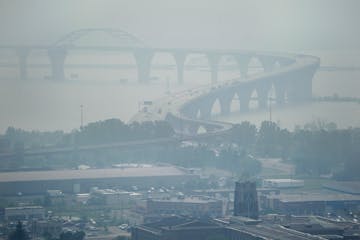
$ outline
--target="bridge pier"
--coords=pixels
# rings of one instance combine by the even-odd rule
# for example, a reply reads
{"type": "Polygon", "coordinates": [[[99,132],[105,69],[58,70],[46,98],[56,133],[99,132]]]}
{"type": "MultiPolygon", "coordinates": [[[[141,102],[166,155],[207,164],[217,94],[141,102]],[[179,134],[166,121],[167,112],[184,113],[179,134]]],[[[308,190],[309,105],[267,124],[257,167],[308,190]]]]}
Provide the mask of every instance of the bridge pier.
{"type": "Polygon", "coordinates": [[[269,85],[268,87],[268,83],[261,83],[263,84],[259,84],[256,88],[257,93],[258,97],[258,108],[261,109],[265,109],[267,108],[268,96],[269,91],[270,87],[269,85]]]}
{"type": "Polygon", "coordinates": [[[279,105],[284,105],[286,103],[285,94],[285,88],[283,87],[279,87],[281,88],[276,88],[276,104],[279,105]]]}
{"type": "Polygon", "coordinates": [[[175,116],[171,114],[168,114],[166,117],[166,121],[169,122],[172,127],[175,131],[177,133],[181,135],[196,135],[199,128],[199,124],[197,122],[190,120],[183,119],[175,116]]]}
{"type": "Polygon", "coordinates": [[[197,124],[190,124],[192,123],[188,124],[185,130],[185,133],[189,135],[196,135],[198,130],[199,130],[199,127],[201,127],[197,124]]]}
{"type": "Polygon", "coordinates": [[[211,84],[215,84],[217,82],[218,78],[218,66],[220,58],[220,55],[215,53],[210,54],[209,52],[207,55],[207,56],[210,69],[211,75],[211,84]]]}
{"type": "Polygon", "coordinates": [[[261,93],[258,97],[258,108],[261,110],[263,110],[267,108],[267,105],[268,101],[267,103],[268,98],[267,93],[266,95],[264,91],[263,93],[261,93]]]}
{"type": "Polygon", "coordinates": [[[143,48],[145,49],[138,49],[133,52],[136,62],[137,66],[138,78],[138,82],[141,83],[147,83],[150,81],[150,77],[151,63],[154,53],[153,52],[151,49],[147,49],[143,48]]]}
{"type": "Polygon", "coordinates": [[[182,109],[182,114],[187,117],[192,119],[196,119],[197,118],[197,114],[199,109],[197,106],[191,105],[193,106],[188,106],[184,109],[182,109]]]}
{"type": "Polygon", "coordinates": [[[251,59],[251,56],[247,55],[236,55],[235,58],[239,68],[240,73],[240,77],[242,78],[246,78],[248,73],[248,66],[251,59]]]}
{"type": "Polygon", "coordinates": [[[206,106],[200,109],[201,116],[200,114],[200,119],[207,120],[211,119],[211,106],[206,106]]]}
{"type": "Polygon", "coordinates": [[[179,84],[183,84],[184,82],[184,68],[185,62],[187,55],[185,52],[174,52],[173,55],[176,63],[177,71],[177,79],[179,84]]]}
{"type": "Polygon", "coordinates": [[[230,101],[223,100],[223,103],[220,99],[221,110],[221,114],[222,116],[226,116],[230,114],[230,101]]]}
{"type": "Polygon", "coordinates": [[[221,115],[224,116],[231,114],[230,113],[230,108],[232,99],[234,94],[229,94],[225,92],[225,93],[218,97],[221,109],[221,115]]]}
{"type": "Polygon", "coordinates": [[[20,79],[22,80],[26,80],[27,78],[27,59],[29,55],[30,51],[30,49],[26,47],[21,47],[16,49],[16,54],[18,58],[19,74],[20,79]]]}
{"type": "Polygon", "coordinates": [[[48,55],[50,59],[52,72],[52,78],[55,80],[65,80],[64,67],[65,60],[67,55],[67,50],[64,48],[58,47],[54,47],[56,48],[50,48],[48,51],[48,55]]]}
{"type": "Polygon", "coordinates": [[[244,113],[249,112],[249,104],[251,96],[252,90],[250,89],[241,89],[241,90],[237,92],[238,98],[239,98],[240,106],[240,112],[244,113]]]}
{"type": "Polygon", "coordinates": [[[288,91],[287,98],[288,96],[288,101],[292,103],[297,103],[308,102],[312,100],[312,80],[315,73],[320,63],[318,62],[316,65],[312,65],[292,73],[292,77],[288,79],[288,91]]]}
{"type": "Polygon", "coordinates": [[[282,105],[286,103],[285,98],[286,86],[286,82],[283,80],[276,80],[278,81],[274,81],[274,85],[276,97],[276,104],[278,105],[282,105]]]}
{"type": "Polygon", "coordinates": [[[264,72],[271,72],[273,70],[276,60],[274,57],[270,56],[258,56],[258,58],[262,65],[264,69],[264,72]]]}
{"type": "Polygon", "coordinates": [[[215,99],[211,96],[207,96],[209,97],[204,97],[198,105],[198,109],[200,110],[200,119],[207,120],[211,118],[211,111],[214,103],[216,99],[215,99]]]}

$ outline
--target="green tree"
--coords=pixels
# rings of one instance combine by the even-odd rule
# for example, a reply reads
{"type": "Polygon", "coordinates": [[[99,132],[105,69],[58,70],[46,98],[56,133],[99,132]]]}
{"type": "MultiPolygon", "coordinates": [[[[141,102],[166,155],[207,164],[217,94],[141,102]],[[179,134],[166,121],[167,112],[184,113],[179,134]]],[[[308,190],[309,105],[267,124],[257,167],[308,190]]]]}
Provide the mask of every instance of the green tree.
{"type": "Polygon", "coordinates": [[[278,145],[280,134],[280,129],[275,122],[265,121],[262,123],[258,133],[257,144],[257,153],[263,156],[275,157],[279,155],[279,143],[278,145]]]}
{"type": "Polygon", "coordinates": [[[235,125],[234,126],[231,133],[231,140],[235,143],[241,148],[249,150],[254,144],[256,139],[256,135],[257,131],[256,126],[247,121],[235,125]]]}

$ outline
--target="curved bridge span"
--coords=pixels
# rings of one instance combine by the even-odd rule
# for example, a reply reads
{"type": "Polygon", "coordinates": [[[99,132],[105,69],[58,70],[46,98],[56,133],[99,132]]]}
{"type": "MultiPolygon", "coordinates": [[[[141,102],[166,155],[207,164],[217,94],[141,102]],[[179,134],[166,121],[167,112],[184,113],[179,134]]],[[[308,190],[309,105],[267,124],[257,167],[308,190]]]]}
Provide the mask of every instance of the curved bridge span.
{"type": "MultiPolygon", "coordinates": [[[[23,154],[25,156],[48,156],[54,154],[59,154],[79,152],[86,152],[100,149],[115,148],[126,148],[147,146],[154,145],[164,145],[189,140],[207,140],[211,137],[221,136],[231,130],[233,125],[229,123],[211,121],[211,111],[212,107],[217,100],[220,103],[221,113],[223,115],[229,114],[230,104],[235,99],[240,102],[240,107],[239,111],[245,112],[249,110],[249,103],[251,100],[251,93],[257,91],[257,99],[259,108],[266,108],[268,103],[269,97],[268,93],[272,87],[276,93],[275,104],[282,105],[296,103],[304,103],[311,100],[312,92],[312,78],[320,62],[318,58],[311,56],[303,55],[277,54],[254,52],[253,53],[247,52],[234,51],[238,56],[255,57],[266,57],[274,59],[281,59],[286,60],[286,64],[274,69],[244,78],[233,79],[220,84],[214,84],[180,92],[168,97],[156,101],[149,106],[146,112],[142,111],[135,115],[131,121],[146,121],[165,120],[169,122],[178,135],[173,137],[106,144],[94,145],[88,146],[48,149],[33,151],[26,150],[23,154]],[[201,128],[207,132],[199,134],[201,128]]],[[[13,152],[0,155],[0,158],[12,158],[18,155],[13,152]]],[[[229,54],[229,52],[223,52],[223,54],[229,54]]]]}
{"type": "MultiPolygon", "coordinates": [[[[270,103],[278,105],[305,103],[311,101],[312,95],[312,79],[320,63],[320,59],[316,57],[307,55],[285,54],[261,52],[237,51],[214,51],[218,55],[233,55],[245,62],[243,66],[248,66],[249,59],[254,58],[259,58],[264,67],[264,72],[254,75],[230,80],[220,84],[215,84],[185,91],[178,93],[155,102],[147,108],[147,112],[140,112],[130,121],[141,121],[166,120],[171,124],[175,131],[185,138],[205,138],[216,135],[222,134],[232,128],[232,124],[220,122],[211,121],[212,109],[215,103],[219,103],[221,115],[226,115],[230,113],[230,107],[233,101],[238,101],[240,107],[237,111],[244,112],[249,111],[250,101],[257,100],[258,109],[266,109],[270,103]],[[275,69],[274,64],[281,62],[280,66],[275,69]],[[205,133],[199,134],[199,129],[205,130],[205,133]],[[271,96],[271,92],[275,92],[275,97],[271,96]],[[257,97],[253,97],[255,91],[257,97]]],[[[243,67],[242,70],[247,73],[247,68],[243,67]]]]}
{"type": "MultiPolygon", "coordinates": [[[[305,55],[250,51],[230,50],[166,48],[156,48],[150,47],[134,36],[122,30],[106,29],[81,29],[68,34],[51,45],[1,45],[0,49],[13,49],[18,57],[19,74],[21,79],[27,79],[27,61],[30,51],[37,50],[43,50],[47,51],[51,66],[52,78],[56,80],[65,80],[64,65],[68,52],[73,50],[127,52],[132,54],[136,62],[138,74],[138,81],[145,83],[150,80],[151,61],[156,53],[166,53],[172,55],[175,61],[177,73],[177,79],[179,83],[184,83],[185,60],[191,54],[201,54],[207,58],[211,76],[211,85],[181,92],[154,102],[148,109],[135,115],[131,121],[145,121],[164,120],[168,121],[179,135],[172,138],[144,141],[126,142],[104,145],[86,146],[75,151],[88,151],[101,148],[112,148],[158,144],[174,141],[181,141],[191,139],[206,139],[211,136],[221,135],[232,129],[232,124],[213,121],[211,120],[213,106],[217,103],[220,107],[220,114],[225,115],[230,113],[232,102],[237,101],[239,106],[238,111],[243,112],[249,111],[250,102],[256,100],[259,109],[266,109],[268,105],[273,103],[279,105],[309,102],[312,97],[312,78],[320,63],[319,58],[305,55]],[[223,56],[231,56],[237,64],[241,77],[221,83],[217,83],[219,63],[223,56]],[[91,34],[104,34],[114,39],[115,44],[92,44],[81,44],[79,40],[91,34]],[[263,71],[254,75],[249,75],[250,63],[255,59],[260,63],[263,71]],[[199,134],[199,129],[203,129],[205,133],[199,134]],[[275,92],[275,97],[270,95],[270,91],[275,92]]],[[[74,151],[74,148],[29,152],[25,151],[24,155],[40,155],[55,154],[74,151]]],[[[9,152],[9,157],[15,154],[9,152]]]]}

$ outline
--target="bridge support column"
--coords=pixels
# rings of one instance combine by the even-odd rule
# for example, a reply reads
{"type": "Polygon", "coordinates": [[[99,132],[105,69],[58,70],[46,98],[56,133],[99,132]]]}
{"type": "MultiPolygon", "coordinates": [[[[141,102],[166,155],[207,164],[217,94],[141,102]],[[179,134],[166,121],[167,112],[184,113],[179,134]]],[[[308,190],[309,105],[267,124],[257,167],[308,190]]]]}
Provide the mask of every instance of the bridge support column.
{"type": "Polygon", "coordinates": [[[296,103],[307,102],[312,100],[312,80],[315,73],[319,65],[319,62],[318,64],[310,66],[301,70],[292,73],[292,75],[288,77],[288,91],[287,98],[288,96],[288,101],[292,103],[296,103]]]}
{"type": "Polygon", "coordinates": [[[276,104],[278,105],[282,105],[286,103],[285,101],[285,97],[286,85],[285,81],[275,81],[274,84],[275,91],[276,97],[276,104]]]}
{"type": "Polygon", "coordinates": [[[197,114],[199,109],[197,106],[193,106],[189,107],[189,106],[184,109],[182,109],[181,113],[185,116],[189,118],[195,119],[197,118],[197,114]]]}
{"type": "Polygon", "coordinates": [[[276,88],[276,104],[280,105],[284,105],[286,103],[285,98],[285,88],[281,87],[282,88],[276,88]]]}
{"type": "Polygon", "coordinates": [[[205,120],[209,120],[211,117],[211,107],[206,106],[206,107],[200,109],[201,114],[200,118],[205,120]]]}
{"type": "Polygon", "coordinates": [[[236,55],[235,58],[239,68],[241,78],[246,78],[248,73],[248,66],[251,59],[251,56],[247,55],[236,55]]]}
{"type": "Polygon", "coordinates": [[[240,104],[240,112],[244,113],[249,112],[249,105],[252,91],[249,89],[241,89],[237,94],[239,98],[240,104]]]}
{"type": "Polygon", "coordinates": [[[258,97],[258,105],[259,109],[265,109],[267,108],[268,96],[269,91],[270,87],[269,88],[268,84],[263,83],[256,88],[256,89],[258,97]]]}
{"type": "Polygon", "coordinates": [[[186,129],[185,133],[189,135],[196,135],[199,128],[199,125],[195,124],[191,124],[191,122],[186,128],[186,129]]]}
{"type": "Polygon", "coordinates": [[[215,101],[216,100],[211,97],[205,97],[205,98],[201,100],[200,104],[197,106],[199,106],[200,114],[200,119],[204,119],[206,120],[211,118],[211,113],[213,105],[215,101]]]}
{"type": "Polygon", "coordinates": [[[141,83],[148,83],[150,80],[150,78],[151,62],[154,54],[152,50],[148,49],[138,49],[133,52],[136,61],[138,74],[138,82],[141,83]]]}
{"type": "Polygon", "coordinates": [[[225,93],[221,96],[219,96],[219,100],[221,108],[221,115],[225,116],[230,114],[230,109],[232,98],[234,94],[229,94],[225,93]]]}
{"type": "Polygon", "coordinates": [[[184,82],[184,68],[186,57],[186,53],[182,52],[176,52],[174,53],[173,54],[174,58],[176,62],[177,72],[177,79],[179,84],[183,84],[184,82]]]}
{"type": "Polygon", "coordinates": [[[268,56],[259,56],[258,58],[262,65],[264,69],[264,72],[271,72],[273,70],[276,60],[274,57],[268,56]]]}
{"type": "Polygon", "coordinates": [[[21,47],[16,49],[16,54],[18,58],[19,74],[20,79],[22,80],[26,80],[27,78],[27,59],[30,52],[30,49],[26,47],[21,47]]]}
{"type": "Polygon", "coordinates": [[[57,47],[59,48],[50,48],[48,51],[48,55],[50,59],[52,72],[52,78],[55,80],[65,80],[64,67],[65,60],[67,55],[67,51],[65,48],[61,48],[57,47]]]}
{"type": "Polygon", "coordinates": [[[221,115],[225,116],[230,114],[230,101],[224,101],[223,104],[220,100],[221,108],[221,115]]]}
{"type": "Polygon", "coordinates": [[[211,73],[211,83],[214,84],[217,82],[218,78],[218,65],[220,57],[220,55],[213,53],[209,54],[208,53],[207,56],[211,73]]]}

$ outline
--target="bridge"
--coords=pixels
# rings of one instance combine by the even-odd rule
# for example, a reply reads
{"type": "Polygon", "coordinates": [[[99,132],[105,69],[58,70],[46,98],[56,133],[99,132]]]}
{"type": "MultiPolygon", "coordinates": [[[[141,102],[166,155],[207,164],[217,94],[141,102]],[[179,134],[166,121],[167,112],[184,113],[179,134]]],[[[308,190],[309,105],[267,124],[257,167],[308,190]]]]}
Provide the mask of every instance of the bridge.
{"type": "Polygon", "coordinates": [[[72,32],[62,37],[53,43],[48,45],[0,45],[0,50],[11,50],[17,55],[20,79],[27,79],[28,61],[29,56],[32,51],[46,51],[48,56],[51,69],[51,79],[61,81],[66,79],[64,71],[66,58],[71,51],[120,52],[119,53],[130,53],[135,61],[137,68],[138,82],[145,83],[150,82],[150,73],[152,60],[156,54],[166,53],[171,55],[175,62],[177,73],[177,80],[180,84],[184,82],[185,61],[190,54],[200,54],[206,57],[211,74],[211,83],[216,83],[218,79],[219,61],[224,57],[231,57],[236,61],[239,70],[240,76],[245,78],[248,74],[249,64],[254,59],[260,63],[264,72],[270,72],[274,67],[288,65],[295,61],[287,56],[261,53],[233,50],[222,50],[204,49],[198,48],[194,49],[172,48],[157,48],[148,46],[141,40],[129,33],[122,30],[101,28],[93,28],[91,29],[83,29],[72,32]],[[98,41],[87,42],[83,43],[85,39],[90,38],[95,35],[101,36],[102,42],[106,39],[111,39],[110,43],[105,43],[99,44],[98,41]]]}
{"type": "MultiPolygon", "coordinates": [[[[53,80],[64,80],[64,64],[68,51],[76,49],[103,51],[126,51],[132,53],[137,64],[139,82],[148,82],[152,59],[156,53],[170,53],[175,59],[179,84],[184,82],[184,67],[187,56],[191,54],[202,54],[207,57],[211,74],[211,85],[184,91],[154,102],[144,110],[135,115],[131,121],[144,121],[165,120],[170,123],[178,135],[170,139],[154,139],[154,140],[81,147],[78,151],[85,151],[104,148],[114,148],[162,143],[167,142],[176,142],[188,140],[201,140],[223,135],[232,128],[232,124],[212,121],[214,104],[220,105],[220,115],[230,114],[231,105],[234,101],[238,103],[240,112],[249,112],[250,102],[255,101],[258,109],[265,109],[272,104],[280,105],[309,102],[312,98],[312,78],[319,66],[320,62],[319,58],[306,55],[252,51],[201,49],[160,48],[147,47],[142,41],[130,34],[120,30],[104,29],[85,29],[70,33],[50,46],[0,46],[4,49],[14,49],[19,59],[20,75],[26,78],[26,59],[30,51],[37,49],[47,49],[51,64],[53,80]],[[78,46],[73,42],[92,32],[100,32],[108,34],[119,40],[119,44],[112,46],[78,46]],[[220,59],[225,56],[231,56],[236,60],[240,74],[239,78],[232,79],[218,84],[217,78],[220,59]],[[255,74],[249,74],[249,64],[255,58],[262,66],[262,71],[255,74]],[[201,128],[205,133],[198,134],[201,128]]],[[[74,148],[66,148],[32,152],[28,151],[23,154],[26,156],[45,155],[72,152],[74,148]]]]}
{"type": "Polygon", "coordinates": [[[298,104],[310,102],[312,99],[312,79],[319,66],[320,62],[319,58],[307,55],[254,52],[247,52],[233,51],[239,54],[238,56],[246,56],[250,58],[256,57],[268,60],[269,65],[265,65],[263,72],[252,75],[229,80],[224,82],[182,92],[161,100],[155,102],[144,111],[137,114],[131,121],[141,121],[164,120],[170,122],[175,131],[181,135],[191,136],[195,139],[204,138],[223,134],[227,131],[231,130],[232,125],[228,123],[218,122],[212,121],[214,105],[220,106],[220,114],[224,116],[230,114],[231,105],[236,101],[239,107],[238,112],[244,113],[249,112],[251,103],[254,102],[258,110],[266,110],[269,106],[273,105],[283,106],[287,104],[298,104]],[[275,68],[273,63],[281,59],[282,63],[279,67],[275,68]],[[199,129],[202,129],[205,133],[199,135],[199,129]]]}

